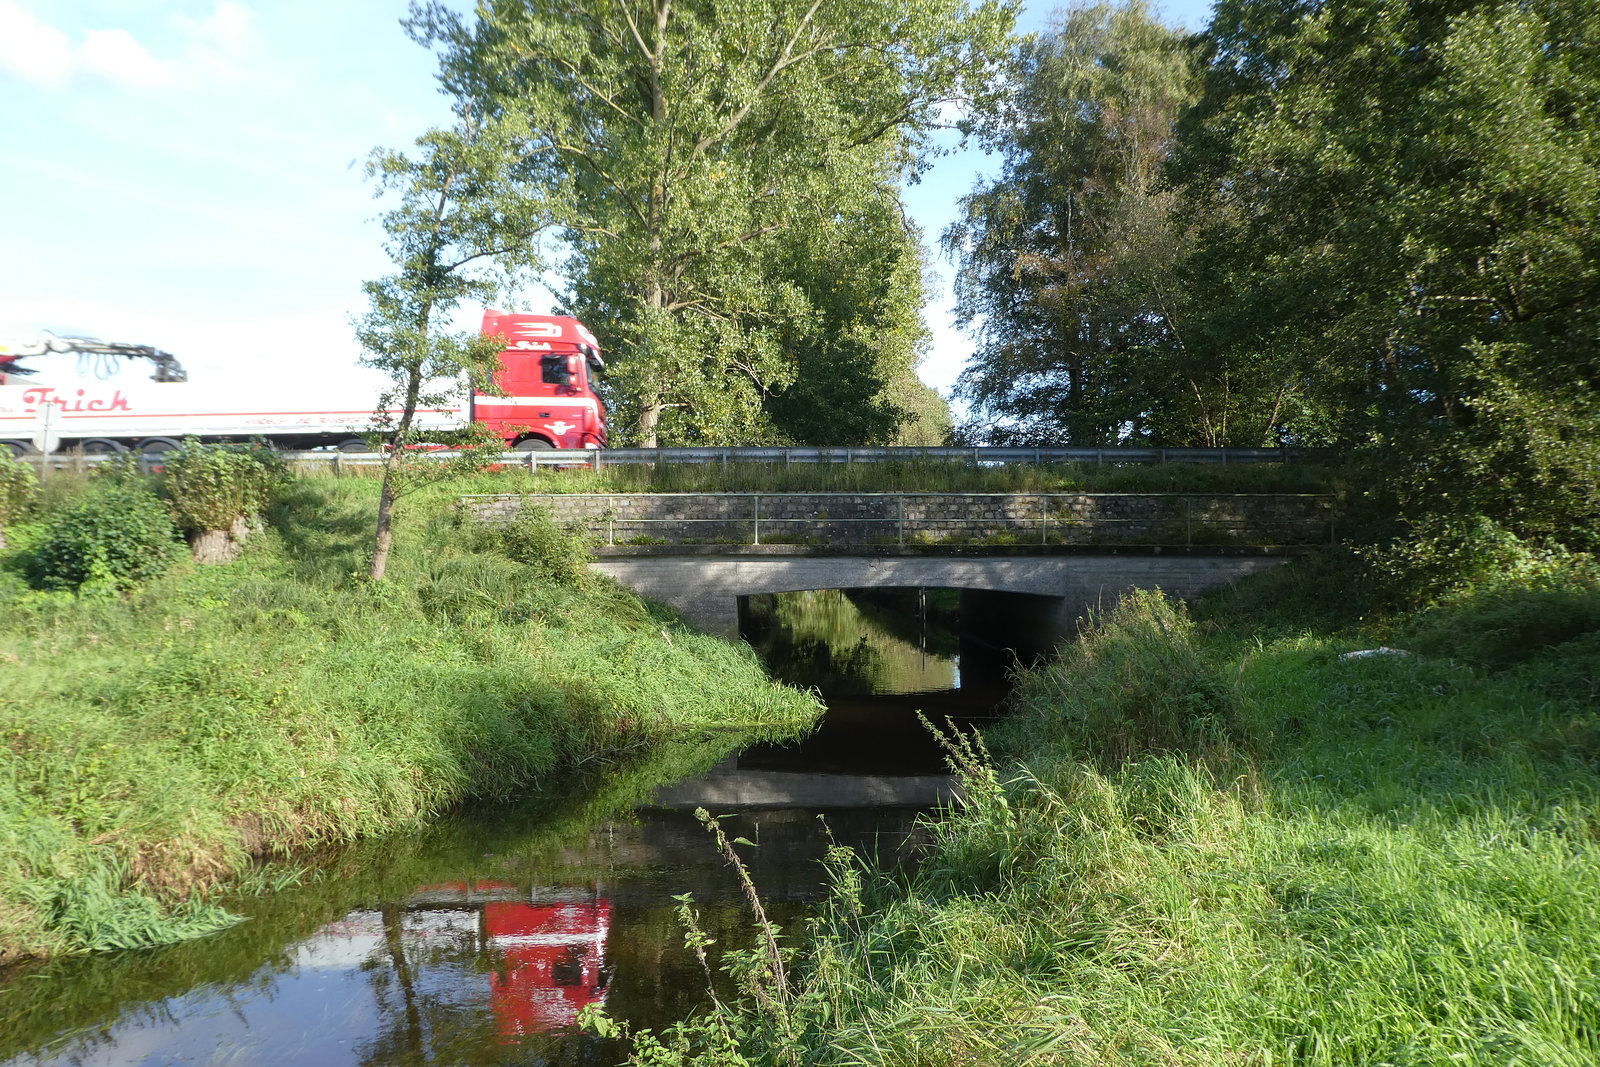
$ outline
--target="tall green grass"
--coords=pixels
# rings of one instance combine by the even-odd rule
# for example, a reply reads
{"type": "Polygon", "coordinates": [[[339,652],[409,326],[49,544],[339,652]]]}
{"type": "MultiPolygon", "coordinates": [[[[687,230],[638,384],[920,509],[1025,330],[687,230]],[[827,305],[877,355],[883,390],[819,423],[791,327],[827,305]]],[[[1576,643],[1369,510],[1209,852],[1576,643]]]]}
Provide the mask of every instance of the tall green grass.
{"type": "Polygon", "coordinates": [[[557,530],[538,543],[510,545],[457,522],[443,489],[408,505],[388,583],[361,581],[376,499],[376,482],[326,479],[298,481],[269,515],[269,528],[228,568],[200,568],[188,563],[122,598],[94,599],[28,590],[17,578],[31,544],[28,525],[13,527],[12,548],[0,562],[0,625],[0,959],[174,940],[230,921],[205,900],[257,857],[414,826],[468,800],[522,795],[670,741],[747,731],[766,736],[799,730],[819,712],[813,698],[770,682],[750,650],[695,632],[668,613],[579,568],[553,573],[539,558],[574,547],[557,530]]]}
{"type": "MultiPolygon", "coordinates": [[[[837,891],[807,941],[790,945],[792,985],[782,1026],[753,1002],[730,1014],[740,1054],[755,1063],[878,1064],[1594,1064],[1600,1058],[1600,596],[1581,559],[1560,577],[1460,591],[1419,615],[1387,615],[1377,636],[1342,608],[1324,616],[1333,629],[1245,626],[1239,598],[1198,627],[1156,595],[1130,598],[1061,659],[1024,676],[1012,720],[989,735],[993,759],[973,741],[951,741],[969,804],[931,827],[934,843],[914,875],[896,879],[859,866],[836,871],[837,891]],[[1345,657],[1381,642],[1409,653],[1345,657]]],[[[732,1062],[711,1045],[681,1062],[732,1062]]]]}

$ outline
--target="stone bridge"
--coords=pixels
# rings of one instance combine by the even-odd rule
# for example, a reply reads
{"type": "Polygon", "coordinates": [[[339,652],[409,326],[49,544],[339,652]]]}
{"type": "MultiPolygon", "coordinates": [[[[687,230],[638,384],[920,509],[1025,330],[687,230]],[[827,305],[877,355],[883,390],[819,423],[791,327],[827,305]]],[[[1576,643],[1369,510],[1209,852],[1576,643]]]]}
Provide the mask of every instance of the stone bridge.
{"type": "Polygon", "coordinates": [[[1334,540],[1333,498],[1315,494],[1119,493],[634,493],[464,497],[462,503],[484,521],[508,522],[529,506],[559,522],[584,526],[598,545],[593,567],[648,597],[668,604],[708,631],[734,635],[738,630],[740,598],[756,594],[822,589],[939,588],[962,590],[963,628],[1026,629],[1048,642],[1073,631],[1087,611],[1109,607],[1131,588],[1156,588],[1185,599],[1279,564],[1334,540]]]}

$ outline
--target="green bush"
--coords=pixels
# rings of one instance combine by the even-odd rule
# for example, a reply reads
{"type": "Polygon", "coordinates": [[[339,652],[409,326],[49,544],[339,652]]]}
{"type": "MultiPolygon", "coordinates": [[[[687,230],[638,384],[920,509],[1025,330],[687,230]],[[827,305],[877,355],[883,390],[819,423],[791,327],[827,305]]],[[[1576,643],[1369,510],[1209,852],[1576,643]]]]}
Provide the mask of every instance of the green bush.
{"type": "Polygon", "coordinates": [[[1546,653],[1549,649],[1600,631],[1600,570],[1593,559],[1581,555],[1556,572],[1521,580],[1507,579],[1455,595],[1420,615],[1401,639],[1412,649],[1501,670],[1546,653]]]}
{"type": "Polygon", "coordinates": [[[496,529],[494,535],[498,550],[513,560],[530,566],[541,576],[562,585],[580,587],[586,583],[589,573],[587,565],[591,555],[590,540],[585,530],[576,524],[556,522],[548,508],[523,504],[512,522],[496,529]]]}
{"type": "Polygon", "coordinates": [[[163,459],[165,490],[180,528],[189,531],[229,530],[239,518],[259,515],[288,480],[288,470],[282,459],[269,448],[258,444],[205,444],[188,437],[180,449],[167,453],[163,459]]]}
{"type": "Polygon", "coordinates": [[[36,499],[38,490],[37,478],[30,467],[15,459],[8,448],[0,445],[0,548],[5,547],[4,525],[25,514],[36,499]]]}
{"type": "Polygon", "coordinates": [[[142,487],[129,484],[110,486],[51,519],[32,552],[27,569],[31,581],[40,588],[106,591],[128,588],[163,572],[172,561],[176,547],[174,527],[167,509],[155,495],[142,487]]]}
{"type": "Polygon", "coordinates": [[[1223,757],[1251,741],[1235,683],[1204,655],[1185,607],[1155,591],[1134,590],[1111,611],[1094,617],[1092,628],[1080,640],[1062,648],[1056,662],[1021,675],[1012,727],[1022,733],[1013,735],[1004,728],[997,733],[997,743],[1012,749],[1024,736],[1066,749],[1075,758],[1113,767],[1143,753],[1180,751],[1204,757],[1223,757]]]}
{"type": "Polygon", "coordinates": [[[12,521],[25,514],[37,496],[38,488],[37,477],[30,466],[14,458],[9,450],[0,446],[0,523],[12,521]]]}
{"type": "Polygon", "coordinates": [[[1403,609],[1423,607],[1459,591],[1509,581],[1537,581],[1566,567],[1573,554],[1559,546],[1524,540],[1505,527],[1484,516],[1435,516],[1414,525],[1405,535],[1359,552],[1393,605],[1403,609]]]}

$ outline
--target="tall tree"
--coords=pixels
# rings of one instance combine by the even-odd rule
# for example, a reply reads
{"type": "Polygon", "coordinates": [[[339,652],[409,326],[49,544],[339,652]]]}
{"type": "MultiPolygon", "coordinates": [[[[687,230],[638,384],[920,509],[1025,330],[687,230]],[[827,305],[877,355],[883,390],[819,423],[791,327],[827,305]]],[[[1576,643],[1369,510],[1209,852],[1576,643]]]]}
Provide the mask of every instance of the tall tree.
{"type": "Polygon", "coordinates": [[[383,579],[392,543],[392,524],[396,500],[424,483],[482,463],[491,448],[496,454],[504,444],[470,429],[447,436],[418,423],[419,411],[456,404],[468,409],[474,389],[492,390],[499,346],[495,340],[451,331],[440,325],[464,298],[488,302],[521,270],[533,267],[536,238],[551,216],[551,203],[525,181],[517,166],[524,137],[513,113],[504,113],[485,121],[463,97],[455,126],[431,131],[417,140],[415,157],[396,151],[375,151],[367,171],[378,183],[378,194],[398,193],[398,203],[380,217],[396,272],[363,285],[370,309],[355,322],[363,364],[388,373],[391,383],[377,401],[374,433],[386,449],[370,573],[372,580],[383,579]],[[424,442],[459,445],[458,459],[446,461],[420,455],[416,447],[424,442]]]}
{"type": "Polygon", "coordinates": [[[1181,441],[1197,435],[1214,444],[1223,432],[1184,407],[1184,398],[1151,381],[1153,368],[1169,366],[1183,339],[1174,318],[1182,294],[1171,269],[1184,243],[1174,195],[1161,180],[1179,111],[1192,95],[1183,35],[1162,25],[1143,0],[1079,7],[1058,14],[1053,32],[1021,45],[1004,101],[975,120],[975,128],[1004,161],[1001,174],[962,199],[960,216],[942,235],[946,252],[957,259],[957,316],[978,328],[979,348],[964,369],[959,388],[992,441],[1106,443],[1129,433],[1181,441]]]}
{"type": "Polygon", "coordinates": [[[924,417],[912,404],[925,401],[916,391],[916,368],[926,351],[928,335],[921,311],[924,301],[922,253],[918,231],[906,216],[888,175],[857,202],[831,214],[817,214],[774,240],[767,275],[797,286],[812,311],[783,342],[794,361],[794,378],[783,390],[770,393],[763,404],[776,432],[784,439],[806,445],[886,445],[924,417]]]}
{"type": "Polygon", "coordinates": [[[860,210],[882,194],[893,175],[885,160],[913,168],[921,133],[933,125],[941,102],[982,96],[1014,19],[1015,0],[986,0],[974,9],[962,0],[843,0],[711,2],[707,0],[489,0],[470,25],[438,3],[414,8],[410,24],[418,38],[442,47],[442,82],[451,94],[525,112],[532,131],[525,166],[549,192],[569,206],[566,222],[571,309],[600,331],[615,359],[610,388],[620,420],[642,444],[735,442],[773,435],[765,404],[797,374],[796,338],[812,337],[823,319],[800,278],[774,268],[778,243],[793,230],[860,210]]]}
{"type": "Polygon", "coordinates": [[[1411,517],[1444,511],[1488,514],[1525,533],[1550,535],[1591,546],[1600,543],[1600,54],[1600,10],[1588,0],[1222,0],[1204,40],[1204,95],[1185,126],[1179,168],[1191,197],[1209,203],[1192,262],[1203,320],[1197,328],[1217,350],[1265,352],[1314,392],[1307,409],[1327,440],[1366,447],[1392,504],[1411,517]]]}

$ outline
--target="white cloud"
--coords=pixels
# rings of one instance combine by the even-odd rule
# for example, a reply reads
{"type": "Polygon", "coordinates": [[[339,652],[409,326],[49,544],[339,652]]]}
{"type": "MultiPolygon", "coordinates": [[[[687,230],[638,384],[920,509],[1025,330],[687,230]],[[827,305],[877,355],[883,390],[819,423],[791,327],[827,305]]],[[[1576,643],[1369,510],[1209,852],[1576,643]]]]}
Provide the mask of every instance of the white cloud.
{"type": "Polygon", "coordinates": [[[251,55],[258,50],[260,38],[255,11],[231,0],[219,0],[211,14],[201,19],[174,16],[171,22],[186,41],[183,65],[190,76],[198,74],[205,81],[223,80],[234,81],[240,78],[251,55]]]}
{"type": "Polygon", "coordinates": [[[42,21],[17,0],[0,0],[0,73],[8,73],[24,81],[48,88],[61,88],[82,77],[100,79],[128,89],[207,88],[241,79],[246,63],[259,44],[255,12],[234,0],[218,0],[210,14],[200,18],[173,16],[166,24],[176,35],[175,58],[158,59],[127,27],[85,28],[76,42],[68,33],[42,21]]]}
{"type": "Polygon", "coordinates": [[[141,89],[165,88],[173,83],[171,70],[153,57],[126,29],[86,30],[83,42],[75,51],[76,66],[85,72],[126,88],[141,89]]]}
{"type": "Polygon", "coordinates": [[[65,34],[41,22],[13,0],[0,0],[0,69],[33,84],[52,87],[63,84],[69,79],[73,63],[72,48],[65,34]]]}

